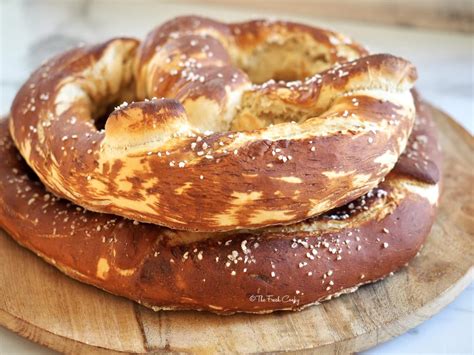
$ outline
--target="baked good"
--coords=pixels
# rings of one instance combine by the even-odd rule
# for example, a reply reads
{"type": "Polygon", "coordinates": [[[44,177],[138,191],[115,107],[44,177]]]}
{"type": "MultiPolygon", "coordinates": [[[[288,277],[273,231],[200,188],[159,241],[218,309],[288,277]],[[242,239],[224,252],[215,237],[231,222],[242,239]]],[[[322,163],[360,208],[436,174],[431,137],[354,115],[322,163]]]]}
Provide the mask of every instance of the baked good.
{"type": "Polygon", "coordinates": [[[440,155],[433,126],[427,109],[415,94],[417,109],[417,119],[406,149],[393,170],[375,189],[345,206],[296,224],[253,230],[218,233],[198,233],[172,230],[155,225],[138,223],[121,217],[87,211],[49,193],[22,159],[8,134],[6,119],[0,123],[0,211],[0,224],[16,241],[73,278],[136,301],[155,309],[194,309],[226,314],[237,312],[262,313],[285,309],[296,310],[343,293],[354,291],[358,286],[383,278],[402,267],[417,254],[429,232],[434,219],[440,181],[440,155]]]}
{"type": "Polygon", "coordinates": [[[205,232],[222,232],[296,223],[347,203],[373,189],[390,172],[404,148],[413,125],[415,111],[411,89],[416,78],[415,68],[406,60],[389,55],[368,55],[362,46],[334,32],[286,22],[253,21],[229,25],[197,17],[176,18],[152,31],[143,43],[133,39],[117,38],[96,46],[76,48],[47,62],[35,72],[19,91],[12,106],[10,122],[10,132],[22,156],[50,191],[89,210],[113,214],[178,229],[205,232]],[[103,129],[96,127],[108,106],[127,100],[111,113],[103,129]],[[301,79],[310,74],[307,79],[282,82],[268,79],[301,79]]]}

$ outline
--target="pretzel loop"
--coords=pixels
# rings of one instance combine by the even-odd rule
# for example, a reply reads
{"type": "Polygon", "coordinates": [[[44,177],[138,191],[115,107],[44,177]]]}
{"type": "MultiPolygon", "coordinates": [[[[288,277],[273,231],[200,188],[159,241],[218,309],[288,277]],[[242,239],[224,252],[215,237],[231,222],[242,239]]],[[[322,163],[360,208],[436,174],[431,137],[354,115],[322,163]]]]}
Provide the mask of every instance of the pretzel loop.
{"type": "Polygon", "coordinates": [[[133,39],[117,38],[96,46],[77,48],[49,61],[33,74],[15,98],[11,112],[10,131],[22,155],[46,186],[56,194],[90,210],[115,214],[182,230],[221,231],[294,223],[344,204],[368,192],[390,172],[404,148],[413,125],[415,113],[411,90],[416,79],[416,69],[406,60],[386,54],[369,55],[363,47],[334,32],[287,22],[252,21],[238,24],[225,24],[199,17],[183,17],[171,21],[152,31],[142,43],[133,39]],[[107,115],[108,106],[124,102],[111,112],[107,115]],[[104,130],[99,127],[104,113],[107,117],[104,130]]]}

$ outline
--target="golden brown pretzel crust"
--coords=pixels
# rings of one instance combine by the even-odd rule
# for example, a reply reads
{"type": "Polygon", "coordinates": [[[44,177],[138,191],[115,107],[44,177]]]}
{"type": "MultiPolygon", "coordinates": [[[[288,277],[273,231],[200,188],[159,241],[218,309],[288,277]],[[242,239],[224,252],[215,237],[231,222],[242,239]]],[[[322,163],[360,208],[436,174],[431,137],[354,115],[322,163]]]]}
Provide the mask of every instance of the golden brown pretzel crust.
{"type": "Polygon", "coordinates": [[[405,152],[395,168],[375,190],[350,204],[315,218],[285,227],[275,227],[258,230],[214,234],[173,231],[159,226],[135,223],[124,218],[90,212],[49,194],[39,182],[32,180],[30,171],[19,155],[7,132],[6,120],[0,124],[0,226],[10,233],[15,240],[74,278],[157,309],[190,309],[207,310],[218,313],[249,312],[258,313],[284,309],[295,310],[345,292],[353,291],[359,285],[381,279],[405,265],[419,250],[431,228],[438,196],[440,158],[433,126],[428,111],[418,104],[418,118],[405,152]]]}
{"type": "Polygon", "coordinates": [[[50,61],[36,71],[22,88],[13,102],[10,123],[11,134],[22,155],[50,191],[90,210],[115,214],[180,230],[221,231],[295,223],[349,202],[374,188],[391,170],[405,147],[415,116],[411,88],[416,78],[415,69],[408,61],[389,55],[364,56],[368,53],[360,46],[333,32],[292,23],[256,21],[228,25],[201,18],[185,17],[170,21],[151,33],[142,44],[132,39],[118,38],[97,46],[74,49],[50,61]],[[107,105],[117,102],[150,99],[118,107],[110,116],[103,131],[97,131],[93,121],[104,112],[107,105]],[[272,77],[285,79],[304,76],[315,72],[322,72],[302,81],[284,82],[269,81],[259,85],[251,85],[250,79],[260,82],[272,77]],[[154,95],[177,99],[151,99],[154,95]],[[304,48],[306,53],[294,52],[304,48]]]}

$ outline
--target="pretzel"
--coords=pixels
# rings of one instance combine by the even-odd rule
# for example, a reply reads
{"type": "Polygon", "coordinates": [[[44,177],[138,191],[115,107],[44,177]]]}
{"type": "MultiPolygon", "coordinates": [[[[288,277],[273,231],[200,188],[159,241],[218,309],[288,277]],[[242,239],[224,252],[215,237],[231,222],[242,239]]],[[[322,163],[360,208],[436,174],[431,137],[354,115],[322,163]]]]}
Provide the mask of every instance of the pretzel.
{"type": "Polygon", "coordinates": [[[225,24],[197,17],[185,17],[172,20],[151,32],[143,43],[133,39],[117,38],[96,46],[76,48],[49,61],[37,70],[21,88],[11,108],[10,132],[23,157],[50,191],[89,210],[115,214],[139,221],[157,224],[180,230],[216,232],[296,223],[349,202],[373,189],[391,170],[405,147],[415,116],[413,98],[410,91],[416,78],[415,68],[407,60],[384,54],[368,56],[364,48],[338,33],[289,22],[254,21],[235,24],[225,24]],[[125,101],[108,115],[107,107],[125,101]],[[105,129],[100,129],[103,114],[106,118],[105,129]]]}
{"type": "Polygon", "coordinates": [[[428,109],[418,102],[418,117],[407,148],[394,169],[379,186],[347,205],[311,219],[287,226],[271,227],[258,230],[217,233],[200,233],[177,231],[155,225],[138,223],[120,217],[90,212],[53,196],[32,175],[8,135],[5,121],[0,123],[0,215],[0,225],[19,243],[34,252],[71,277],[118,295],[132,299],[154,309],[198,309],[223,314],[239,312],[263,313],[284,309],[297,310],[307,306],[354,290],[361,285],[384,278],[402,267],[417,254],[432,226],[440,182],[440,155],[428,109]]]}

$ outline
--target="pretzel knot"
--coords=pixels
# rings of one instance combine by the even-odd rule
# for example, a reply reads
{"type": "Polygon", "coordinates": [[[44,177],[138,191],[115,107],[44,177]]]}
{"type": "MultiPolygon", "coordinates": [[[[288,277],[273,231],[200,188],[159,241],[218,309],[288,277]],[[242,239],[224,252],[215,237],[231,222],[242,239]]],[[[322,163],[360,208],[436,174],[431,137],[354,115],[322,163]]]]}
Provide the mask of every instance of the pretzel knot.
{"type": "Polygon", "coordinates": [[[76,48],[47,62],[34,73],[16,96],[11,112],[10,131],[20,152],[42,181],[52,192],[90,210],[115,214],[180,230],[219,231],[294,223],[344,204],[370,191],[388,174],[405,148],[415,117],[414,101],[411,91],[417,75],[414,66],[406,60],[386,54],[369,55],[364,48],[338,33],[289,22],[252,21],[234,24],[225,24],[199,17],[180,17],[153,30],[143,42],[126,38],[117,38],[96,46],[76,48]],[[109,114],[111,106],[124,102],[109,114]],[[100,128],[105,116],[105,128],[100,128]]]}

